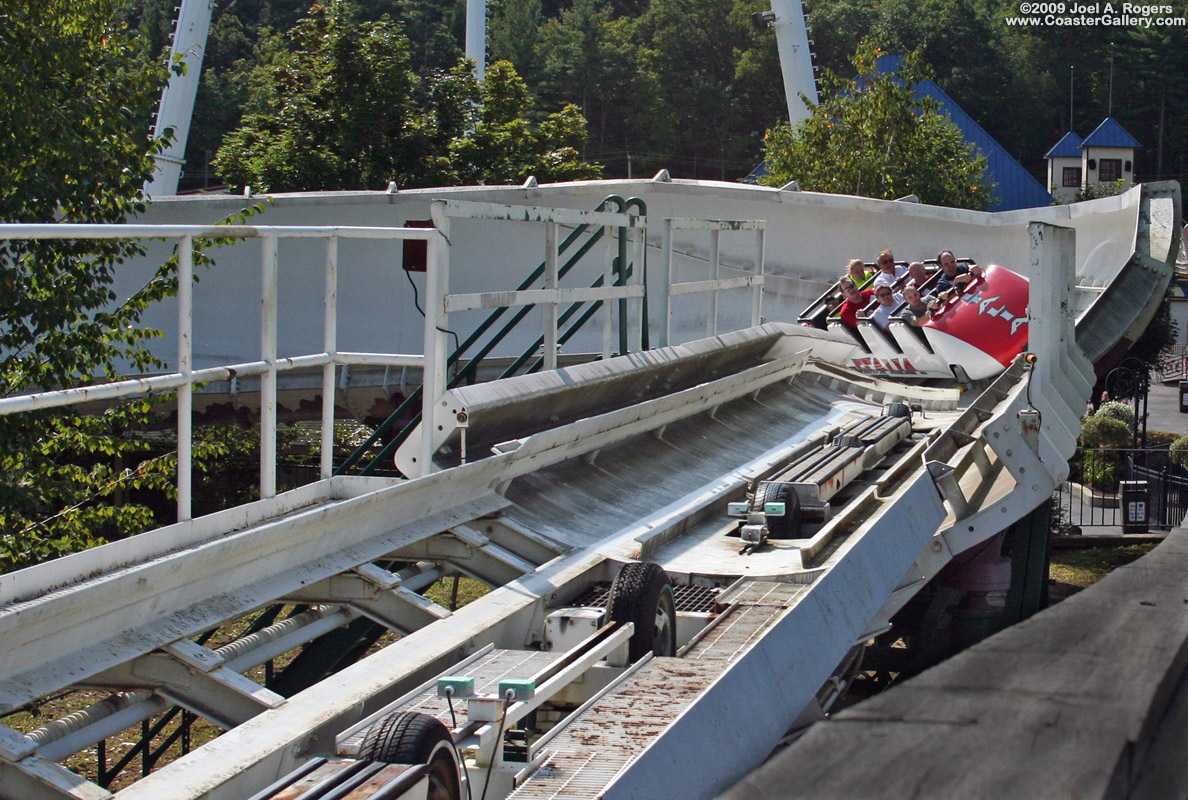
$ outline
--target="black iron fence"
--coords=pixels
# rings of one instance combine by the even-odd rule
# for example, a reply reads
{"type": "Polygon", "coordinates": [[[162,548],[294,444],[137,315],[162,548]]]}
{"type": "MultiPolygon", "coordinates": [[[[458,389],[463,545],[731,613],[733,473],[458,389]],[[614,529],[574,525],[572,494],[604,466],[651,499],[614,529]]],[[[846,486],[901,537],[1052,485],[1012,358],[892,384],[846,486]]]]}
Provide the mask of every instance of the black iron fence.
{"type": "Polygon", "coordinates": [[[1054,500],[1065,525],[1078,527],[1125,526],[1128,512],[1133,522],[1136,502],[1141,504],[1148,527],[1159,529],[1170,529],[1180,525],[1188,512],[1188,471],[1170,463],[1167,447],[1144,450],[1101,448],[1081,448],[1070,462],[1070,479],[1059,486],[1054,500]]]}

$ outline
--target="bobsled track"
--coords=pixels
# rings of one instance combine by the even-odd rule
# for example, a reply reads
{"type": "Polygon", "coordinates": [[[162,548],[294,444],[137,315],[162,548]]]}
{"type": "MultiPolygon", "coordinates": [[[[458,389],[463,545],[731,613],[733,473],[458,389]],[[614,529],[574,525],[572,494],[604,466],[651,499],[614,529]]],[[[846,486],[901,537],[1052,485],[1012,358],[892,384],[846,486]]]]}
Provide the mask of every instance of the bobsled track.
{"type": "MultiPolygon", "coordinates": [[[[118,790],[117,798],[382,797],[716,797],[759,766],[785,738],[821,717],[859,679],[865,657],[910,624],[943,568],[980,608],[1022,611],[1047,575],[1016,569],[1000,553],[1004,533],[1023,551],[1034,516],[1066,474],[1097,364],[1129,345],[1151,318],[1172,274],[1181,215],[1178,185],[1157,185],[1077,206],[994,215],[746,187],[646,182],[279,199],[250,224],[213,228],[230,201],[159,201],[136,226],[0,226],[3,238],[118,236],[178,243],[181,288],[166,329],[176,372],[0,400],[0,414],[176,390],[179,523],[0,577],[0,714],[29,707],[75,687],[100,690],[94,705],[27,733],[0,728],[0,798],[108,798],[92,767],[69,769],[65,761],[128,729],[146,751],[155,748],[153,727],[178,709],[219,726],[223,734],[118,790]],[[967,393],[850,370],[859,346],[852,338],[786,323],[825,288],[848,254],[892,246],[908,257],[949,246],[978,261],[1008,263],[1030,280],[1029,352],[967,393]],[[191,506],[190,444],[196,407],[232,399],[260,415],[260,501],[194,519],[191,506]],[[374,387],[391,392],[391,369],[413,369],[424,390],[417,424],[383,458],[389,474],[333,469],[328,428],[351,410],[349,365],[388,372],[374,387]],[[488,382],[454,384],[448,331],[467,336],[480,309],[536,307],[512,342],[527,342],[540,370],[488,382]],[[320,479],[287,492],[278,489],[275,431],[287,397],[324,421],[320,479]],[[562,235],[583,225],[626,232],[591,248],[591,274],[563,280],[557,253],[562,235]],[[425,596],[427,587],[457,574],[477,579],[492,590],[455,611],[425,596]],[[216,262],[193,284],[192,242],[213,236],[248,241],[211,252],[216,262]],[[569,305],[593,302],[589,328],[566,338],[569,305]],[[541,278],[516,290],[510,265],[540,262],[541,278]],[[411,241],[424,242],[421,274],[399,275],[411,241]],[[597,211],[600,198],[621,191],[647,205],[597,211]],[[424,317],[402,292],[413,281],[424,317]]],[[[506,342],[490,355],[512,361],[506,342]]]]}

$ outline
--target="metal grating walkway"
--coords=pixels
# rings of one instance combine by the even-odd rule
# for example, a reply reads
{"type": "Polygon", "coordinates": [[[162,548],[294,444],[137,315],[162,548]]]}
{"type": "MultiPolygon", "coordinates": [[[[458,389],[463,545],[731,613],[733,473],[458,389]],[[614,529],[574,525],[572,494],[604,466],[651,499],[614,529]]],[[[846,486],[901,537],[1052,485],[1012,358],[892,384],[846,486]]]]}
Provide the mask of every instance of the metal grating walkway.
{"type": "MultiPolygon", "coordinates": [[[[674,583],[672,587],[676,612],[711,613],[715,611],[715,602],[721,590],[714,587],[674,583]]],[[[603,608],[608,605],[611,582],[599,582],[591,585],[589,589],[573,602],[573,606],[603,608]]]]}
{"type": "Polygon", "coordinates": [[[804,584],[756,581],[741,586],[719,622],[681,658],[655,658],[596,703],[555,738],[549,747],[553,752],[536,772],[509,797],[517,800],[589,798],[600,794],[613,779],[656,739],[720,674],[723,666],[774,623],[808,587],[804,584]]]}

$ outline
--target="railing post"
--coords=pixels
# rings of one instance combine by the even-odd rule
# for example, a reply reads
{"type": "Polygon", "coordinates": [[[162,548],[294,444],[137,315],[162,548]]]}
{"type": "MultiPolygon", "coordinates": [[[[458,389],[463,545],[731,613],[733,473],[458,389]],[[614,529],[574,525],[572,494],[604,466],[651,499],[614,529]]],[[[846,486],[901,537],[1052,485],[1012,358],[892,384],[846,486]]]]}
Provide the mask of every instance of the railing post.
{"type": "MultiPolygon", "coordinates": [[[[616,264],[616,275],[615,286],[624,286],[628,283],[626,279],[628,254],[627,243],[627,228],[618,227],[616,238],[618,245],[618,256],[616,264]]],[[[627,328],[628,312],[628,305],[627,298],[621,298],[617,301],[618,309],[618,327],[619,349],[620,356],[630,351],[627,328]]]]}
{"type": "Polygon", "coordinates": [[[672,315],[671,306],[672,262],[672,218],[664,218],[662,224],[660,274],[658,284],[659,298],[659,313],[661,322],[659,346],[665,347],[670,345],[672,315]]]}
{"type": "Polygon", "coordinates": [[[443,201],[434,201],[431,207],[431,215],[439,235],[428,239],[425,302],[424,348],[425,361],[423,374],[421,438],[418,457],[421,465],[421,476],[433,472],[432,459],[438,402],[445,390],[448,317],[444,305],[444,297],[448,293],[449,279],[449,218],[445,215],[443,201]]]}
{"type": "MultiPolygon", "coordinates": [[[[550,300],[542,309],[544,326],[543,343],[543,370],[553,370],[557,369],[557,347],[558,303],[550,300]]],[[[544,286],[545,290],[554,290],[558,288],[557,264],[558,258],[557,239],[558,229],[557,223],[551,221],[544,224],[546,228],[544,286]]]]}
{"type": "Polygon", "coordinates": [[[262,284],[261,359],[267,364],[267,371],[261,375],[260,400],[261,448],[260,453],[260,495],[263,500],[276,496],[277,362],[277,235],[270,232],[264,235],[262,242],[261,278],[262,284]]]}
{"type": "MultiPolygon", "coordinates": [[[[765,228],[761,227],[756,230],[756,273],[759,278],[763,278],[765,271],[765,228]]],[[[753,287],[752,302],[752,316],[751,323],[752,327],[762,324],[762,302],[764,287],[763,283],[758,283],[753,287]]]]}
{"type": "Polygon", "coordinates": [[[1164,466],[1161,470],[1160,481],[1160,492],[1161,496],[1160,509],[1160,526],[1167,526],[1170,516],[1168,512],[1169,487],[1168,474],[1168,467],[1164,466]]]}
{"type": "MultiPolygon", "coordinates": [[[[614,285],[615,279],[614,273],[615,257],[615,252],[617,245],[614,228],[608,225],[604,230],[605,245],[604,252],[603,287],[608,288],[614,285]]],[[[603,315],[602,358],[607,360],[611,357],[614,346],[614,314],[615,302],[607,298],[602,304],[603,315]]]]}
{"type": "Polygon", "coordinates": [[[178,245],[178,371],[186,382],[178,388],[177,403],[177,446],[178,450],[177,477],[177,512],[178,522],[192,520],[192,432],[193,428],[192,409],[193,386],[190,380],[193,367],[192,357],[193,349],[193,238],[187,235],[180,238],[178,245]]]}
{"type": "MultiPolygon", "coordinates": [[[[710,257],[710,280],[717,282],[720,278],[720,230],[715,228],[711,232],[710,257]]],[[[719,301],[719,288],[715,285],[710,292],[707,323],[707,337],[713,337],[717,335],[717,320],[719,301]]]]}
{"type": "Polygon", "coordinates": [[[337,271],[338,237],[333,234],[326,239],[324,302],[324,349],[329,359],[328,363],[323,366],[320,476],[324,481],[333,475],[333,457],[336,381],[335,377],[337,362],[336,326],[337,322],[337,271]]]}
{"type": "MultiPolygon", "coordinates": [[[[632,259],[633,269],[627,283],[633,286],[641,286],[646,294],[646,285],[644,273],[644,267],[646,232],[644,228],[628,228],[632,246],[632,259]]],[[[630,315],[629,324],[630,347],[633,352],[640,352],[643,348],[643,331],[646,324],[644,296],[629,299],[629,308],[634,312],[630,315]]]]}

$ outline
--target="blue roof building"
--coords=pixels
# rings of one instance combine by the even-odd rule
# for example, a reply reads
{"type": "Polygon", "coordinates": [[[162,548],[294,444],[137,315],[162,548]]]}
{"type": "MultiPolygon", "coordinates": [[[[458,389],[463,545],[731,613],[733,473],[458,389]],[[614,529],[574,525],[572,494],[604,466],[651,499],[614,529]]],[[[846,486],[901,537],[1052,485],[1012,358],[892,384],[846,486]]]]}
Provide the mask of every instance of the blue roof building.
{"type": "MultiPolygon", "coordinates": [[[[1062,202],[1072,202],[1080,191],[1092,195],[1091,189],[1106,184],[1116,185],[1121,191],[1133,186],[1135,155],[1141,145],[1113,117],[1107,117],[1083,141],[1073,132],[1066,133],[1046,154],[1048,165],[1048,181],[1054,198],[1062,202]]],[[[1109,194],[1115,189],[1111,185],[1109,194]]]]}
{"type": "MultiPolygon", "coordinates": [[[[990,212],[1051,205],[1052,199],[1050,193],[984,129],[931,79],[916,83],[915,92],[918,97],[928,97],[938,102],[941,110],[960,130],[967,141],[975,145],[987,157],[987,179],[996,185],[995,196],[989,208],[990,212]]],[[[891,74],[897,72],[902,62],[902,56],[898,54],[885,54],[878,59],[877,66],[880,72],[891,74]]]]}

